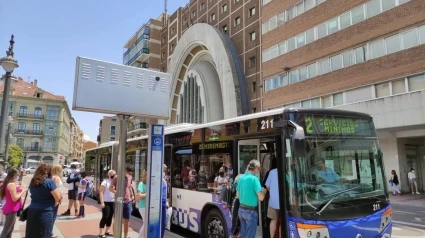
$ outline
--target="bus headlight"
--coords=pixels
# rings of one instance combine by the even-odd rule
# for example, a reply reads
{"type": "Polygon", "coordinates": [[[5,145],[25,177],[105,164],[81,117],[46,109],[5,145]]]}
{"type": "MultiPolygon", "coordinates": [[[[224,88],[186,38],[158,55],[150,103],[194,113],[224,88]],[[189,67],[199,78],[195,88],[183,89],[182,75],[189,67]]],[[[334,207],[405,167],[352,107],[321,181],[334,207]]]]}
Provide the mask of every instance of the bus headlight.
{"type": "Polygon", "coordinates": [[[391,222],[392,218],[392,208],[389,208],[389,209],[382,213],[381,216],[381,221],[379,229],[379,232],[382,232],[389,223],[391,222]]]}
{"type": "Polygon", "coordinates": [[[300,238],[330,238],[329,232],[328,229],[325,225],[309,224],[297,223],[297,227],[300,238]]]}

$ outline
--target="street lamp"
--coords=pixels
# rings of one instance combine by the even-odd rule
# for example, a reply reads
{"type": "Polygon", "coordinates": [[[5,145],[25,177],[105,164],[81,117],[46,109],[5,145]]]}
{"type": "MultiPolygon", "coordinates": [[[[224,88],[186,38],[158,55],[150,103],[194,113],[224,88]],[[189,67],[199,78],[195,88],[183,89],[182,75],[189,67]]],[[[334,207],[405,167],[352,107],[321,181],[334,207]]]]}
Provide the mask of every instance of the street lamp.
{"type": "MultiPolygon", "coordinates": [[[[10,93],[11,79],[13,70],[18,67],[18,62],[14,58],[13,46],[15,42],[14,41],[14,37],[12,34],[11,38],[9,48],[6,52],[7,56],[0,59],[0,64],[6,72],[4,79],[4,83],[3,98],[1,111],[0,124],[0,154],[5,154],[3,153],[5,141],[5,131],[7,120],[8,110],[8,106],[10,93]]],[[[3,157],[3,161],[7,160],[7,158],[3,157]]]]}
{"type": "Polygon", "coordinates": [[[5,162],[8,162],[9,143],[10,141],[11,133],[10,135],[11,131],[11,126],[13,122],[13,120],[14,120],[12,116],[8,116],[7,122],[8,124],[6,138],[6,143],[5,152],[5,156],[4,158],[5,162]]]}

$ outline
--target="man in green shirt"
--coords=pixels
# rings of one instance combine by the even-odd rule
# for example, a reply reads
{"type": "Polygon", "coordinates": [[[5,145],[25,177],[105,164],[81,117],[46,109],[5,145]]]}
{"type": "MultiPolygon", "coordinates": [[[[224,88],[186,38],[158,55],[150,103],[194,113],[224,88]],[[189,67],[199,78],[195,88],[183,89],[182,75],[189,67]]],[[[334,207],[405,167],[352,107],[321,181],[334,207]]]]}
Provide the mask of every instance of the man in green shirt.
{"type": "Polygon", "coordinates": [[[246,238],[255,238],[258,221],[258,200],[263,201],[267,190],[261,186],[259,179],[255,175],[259,173],[261,169],[261,163],[257,160],[250,160],[246,173],[238,178],[237,191],[237,196],[239,197],[240,205],[239,209],[238,214],[241,224],[241,237],[246,238]]]}

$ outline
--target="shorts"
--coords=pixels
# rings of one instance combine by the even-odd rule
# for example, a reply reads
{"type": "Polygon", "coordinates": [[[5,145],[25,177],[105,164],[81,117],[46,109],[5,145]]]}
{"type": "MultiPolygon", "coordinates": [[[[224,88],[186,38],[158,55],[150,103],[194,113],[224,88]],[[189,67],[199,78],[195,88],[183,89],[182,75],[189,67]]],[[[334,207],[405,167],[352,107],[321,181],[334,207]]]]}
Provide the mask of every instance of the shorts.
{"type": "Polygon", "coordinates": [[[132,203],[130,202],[127,202],[123,203],[123,219],[125,219],[129,220],[132,212],[132,203]]]}
{"type": "Polygon", "coordinates": [[[83,193],[79,193],[78,196],[78,200],[80,201],[84,201],[84,200],[86,196],[86,192],[81,192],[83,193]]]}
{"type": "Polygon", "coordinates": [[[68,190],[68,199],[71,200],[77,200],[77,191],[73,190],[68,190]]]}
{"type": "Polygon", "coordinates": [[[410,181],[410,183],[416,182],[416,178],[411,178],[410,181]]]}
{"type": "Polygon", "coordinates": [[[279,220],[280,215],[280,211],[279,209],[275,209],[269,206],[268,209],[267,213],[267,217],[273,220],[279,220]]]}

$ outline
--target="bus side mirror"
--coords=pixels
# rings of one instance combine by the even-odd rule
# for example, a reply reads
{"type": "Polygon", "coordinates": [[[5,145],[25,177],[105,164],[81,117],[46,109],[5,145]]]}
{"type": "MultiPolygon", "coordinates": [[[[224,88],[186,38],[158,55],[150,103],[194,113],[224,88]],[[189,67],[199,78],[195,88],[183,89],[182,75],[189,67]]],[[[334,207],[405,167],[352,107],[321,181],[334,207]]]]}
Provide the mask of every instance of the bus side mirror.
{"type": "Polygon", "coordinates": [[[298,157],[302,157],[306,156],[305,142],[305,138],[304,129],[298,125],[294,123],[295,128],[294,132],[292,136],[292,143],[293,150],[297,156],[298,157]]]}
{"type": "Polygon", "coordinates": [[[289,120],[284,120],[286,121],[275,122],[273,126],[282,128],[285,127],[290,127],[294,128],[294,132],[293,132],[291,140],[292,150],[296,155],[298,157],[305,157],[307,153],[306,154],[305,143],[305,136],[304,129],[300,126],[294,122],[289,120]]]}

